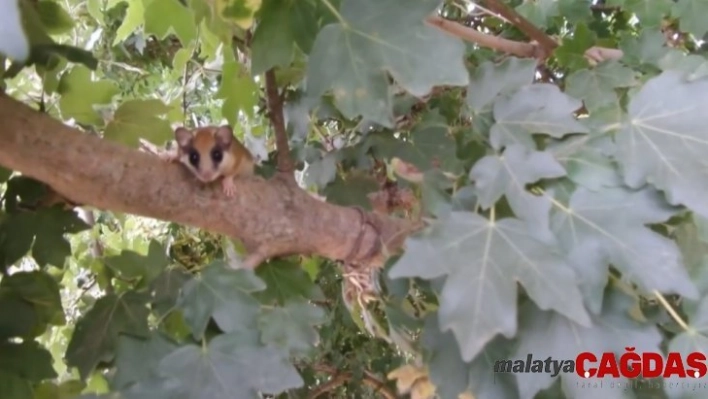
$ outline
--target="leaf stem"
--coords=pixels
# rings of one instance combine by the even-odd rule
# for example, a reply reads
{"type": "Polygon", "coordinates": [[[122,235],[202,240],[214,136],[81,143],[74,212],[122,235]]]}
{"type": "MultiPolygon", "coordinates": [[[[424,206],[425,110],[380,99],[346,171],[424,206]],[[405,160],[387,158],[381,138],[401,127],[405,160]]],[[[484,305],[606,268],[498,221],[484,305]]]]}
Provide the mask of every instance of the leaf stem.
{"type": "Polygon", "coordinates": [[[330,11],[335,17],[345,28],[349,28],[349,26],[345,19],[343,17],[336,8],[336,7],[333,6],[329,0],[322,0],[323,3],[330,11]]]}
{"type": "Polygon", "coordinates": [[[662,294],[656,290],[651,291],[656,297],[662,305],[671,316],[678,325],[685,331],[691,330],[686,322],[680,317],[674,308],[673,308],[662,294]]]}

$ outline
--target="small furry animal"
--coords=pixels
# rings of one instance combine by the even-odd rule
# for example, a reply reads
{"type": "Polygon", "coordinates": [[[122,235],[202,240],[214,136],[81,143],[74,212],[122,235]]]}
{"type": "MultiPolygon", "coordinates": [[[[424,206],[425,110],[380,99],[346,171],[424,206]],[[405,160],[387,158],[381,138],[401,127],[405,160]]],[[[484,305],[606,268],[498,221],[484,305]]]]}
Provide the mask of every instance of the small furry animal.
{"type": "Polygon", "coordinates": [[[234,137],[233,131],[229,125],[200,127],[192,130],[182,127],[175,129],[175,137],[177,144],[177,153],[162,154],[162,158],[167,161],[183,163],[201,182],[210,183],[222,176],[222,188],[227,197],[232,197],[235,193],[234,178],[241,176],[249,176],[254,174],[254,158],[248,149],[234,137]]]}

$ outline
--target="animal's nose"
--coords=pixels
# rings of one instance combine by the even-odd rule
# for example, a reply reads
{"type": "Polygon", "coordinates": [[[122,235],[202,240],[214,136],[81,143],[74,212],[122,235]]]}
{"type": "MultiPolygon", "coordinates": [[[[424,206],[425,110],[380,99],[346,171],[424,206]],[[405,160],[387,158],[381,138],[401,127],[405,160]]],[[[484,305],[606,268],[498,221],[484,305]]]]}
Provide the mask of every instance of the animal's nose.
{"type": "Polygon", "coordinates": [[[200,171],[197,175],[198,178],[203,182],[210,182],[216,179],[217,175],[215,172],[211,171],[200,171]]]}

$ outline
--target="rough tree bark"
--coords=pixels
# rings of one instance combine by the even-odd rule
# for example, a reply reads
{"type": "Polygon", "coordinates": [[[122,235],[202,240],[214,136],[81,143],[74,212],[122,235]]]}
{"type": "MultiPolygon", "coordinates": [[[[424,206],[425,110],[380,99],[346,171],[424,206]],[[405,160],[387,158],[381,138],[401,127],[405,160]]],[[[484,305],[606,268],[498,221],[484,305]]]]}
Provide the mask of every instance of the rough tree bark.
{"type": "Polygon", "coordinates": [[[353,264],[364,262],[369,266],[381,266],[388,256],[400,249],[407,235],[417,227],[411,222],[372,213],[365,215],[376,228],[362,223],[362,214],[355,209],[338,206],[314,199],[308,193],[278,177],[267,180],[260,178],[240,179],[236,184],[238,194],[231,200],[220,194],[218,185],[203,187],[180,165],[162,162],[155,156],[78,131],[5,95],[0,93],[0,165],[42,181],[72,201],[97,208],[171,221],[200,228],[240,239],[249,253],[258,260],[290,254],[315,254],[334,260],[347,260],[353,264]],[[371,258],[365,259],[373,248],[381,249],[371,258]]]}

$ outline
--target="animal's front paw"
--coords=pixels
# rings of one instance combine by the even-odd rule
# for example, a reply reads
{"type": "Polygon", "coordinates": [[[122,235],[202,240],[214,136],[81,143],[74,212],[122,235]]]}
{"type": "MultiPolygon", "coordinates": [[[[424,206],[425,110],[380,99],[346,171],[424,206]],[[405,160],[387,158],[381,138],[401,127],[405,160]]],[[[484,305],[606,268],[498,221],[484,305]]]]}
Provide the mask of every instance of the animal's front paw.
{"type": "Polygon", "coordinates": [[[222,188],[225,195],[230,198],[234,196],[236,191],[236,187],[235,187],[233,179],[229,177],[225,177],[222,181],[222,188]]]}
{"type": "Polygon", "coordinates": [[[158,156],[162,161],[167,162],[173,162],[177,161],[178,157],[177,154],[170,152],[166,151],[158,153],[158,156]]]}

